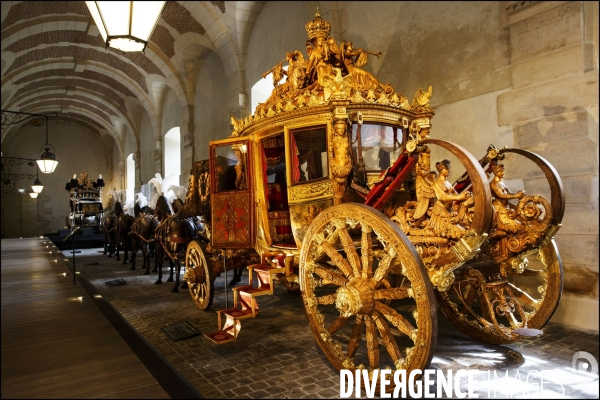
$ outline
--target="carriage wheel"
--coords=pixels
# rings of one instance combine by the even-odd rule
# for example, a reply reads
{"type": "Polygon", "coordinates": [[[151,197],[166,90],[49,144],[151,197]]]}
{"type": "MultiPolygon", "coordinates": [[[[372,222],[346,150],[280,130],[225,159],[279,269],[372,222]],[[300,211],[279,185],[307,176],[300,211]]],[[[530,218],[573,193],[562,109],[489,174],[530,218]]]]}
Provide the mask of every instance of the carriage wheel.
{"type": "Polygon", "coordinates": [[[510,269],[504,278],[504,282],[493,286],[487,285],[472,270],[466,279],[457,280],[449,290],[443,293],[436,292],[436,296],[443,312],[461,331],[472,337],[487,343],[497,344],[512,343],[528,337],[518,334],[525,328],[541,329],[554,313],[560,300],[563,286],[563,272],[562,263],[554,240],[550,240],[538,249],[537,256],[538,260],[530,262],[521,272],[510,269]]]}
{"type": "MultiPolygon", "coordinates": [[[[420,257],[401,230],[383,214],[373,208],[361,204],[347,203],[331,207],[319,214],[309,227],[300,253],[300,287],[309,323],[316,341],[335,369],[364,369],[372,373],[374,369],[408,370],[423,369],[429,365],[435,349],[437,333],[437,320],[432,287],[420,257]]],[[[387,388],[393,391],[393,383],[387,388]]]]}
{"type": "Polygon", "coordinates": [[[205,310],[209,309],[212,303],[214,294],[214,278],[212,268],[208,263],[203,249],[199,241],[191,241],[187,248],[185,262],[186,270],[184,278],[188,283],[188,287],[192,298],[197,307],[201,310],[205,310]]]}

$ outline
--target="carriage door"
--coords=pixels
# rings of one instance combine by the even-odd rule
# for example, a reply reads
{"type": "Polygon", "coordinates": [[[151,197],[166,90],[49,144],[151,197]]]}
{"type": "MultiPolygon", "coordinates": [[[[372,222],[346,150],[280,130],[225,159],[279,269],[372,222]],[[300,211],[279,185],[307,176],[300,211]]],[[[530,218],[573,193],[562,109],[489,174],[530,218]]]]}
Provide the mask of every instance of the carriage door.
{"type": "Polygon", "coordinates": [[[212,212],[211,241],[214,248],[248,248],[254,245],[254,231],[253,227],[254,209],[252,190],[252,181],[253,177],[251,159],[249,155],[251,143],[247,140],[224,140],[211,143],[210,149],[211,175],[211,208],[212,212]]]}

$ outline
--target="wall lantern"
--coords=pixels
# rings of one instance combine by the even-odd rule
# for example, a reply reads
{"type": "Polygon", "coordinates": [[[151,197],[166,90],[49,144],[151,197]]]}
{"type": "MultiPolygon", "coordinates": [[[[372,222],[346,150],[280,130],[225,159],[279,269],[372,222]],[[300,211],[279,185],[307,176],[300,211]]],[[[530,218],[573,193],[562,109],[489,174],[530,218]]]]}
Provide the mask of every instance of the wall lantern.
{"type": "Polygon", "coordinates": [[[42,173],[53,173],[58,163],[55,157],[54,153],[55,149],[52,145],[48,143],[48,118],[49,117],[45,116],[46,134],[46,143],[42,147],[45,151],[40,154],[40,158],[36,161],[42,173]],[[51,146],[53,151],[50,151],[51,146]]]}
{"type": "Polygon", "coordinates": [[[111,47],[126,52],[144,51],[149,39],[157,23],[166,1],[86,1],[86,4],[98,28],[105,43],[106,47],[111,47]]]}

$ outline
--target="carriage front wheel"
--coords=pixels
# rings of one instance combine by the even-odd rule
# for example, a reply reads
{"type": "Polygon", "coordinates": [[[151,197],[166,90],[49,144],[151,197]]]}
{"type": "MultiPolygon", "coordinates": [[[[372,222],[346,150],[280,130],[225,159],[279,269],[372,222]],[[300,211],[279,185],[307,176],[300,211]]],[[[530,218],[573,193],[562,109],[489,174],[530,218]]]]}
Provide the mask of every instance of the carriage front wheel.
{"type": "MultiPolygon", "coordinates": [[[[300,254],[300,287],[309,323],[316,341],[333,366],[338,369],[366,370],[371,374],[376,369],[405,370],[424,369],[430,364],[435,349],[437,334],[437,320],[434,293],[422,260],[411,243],[400,229],[382,213],[369,206],[353,203],[345,203],[328,208],[318,215],[307,230],[300,254]]],[[[393,383],[387,390],[393,390],[393,383]]]]}
{"type": "Polygon", "coordinates": [[[212,304],[214,293],[214,277],[212,267],[208,262],[204,249],[199,241],[191,241],[187,248],[185,261],[186,271],[183,279],[187,281],[189,290],[192,298],[197,307],[201,310],[208,310],[212,304]]]}

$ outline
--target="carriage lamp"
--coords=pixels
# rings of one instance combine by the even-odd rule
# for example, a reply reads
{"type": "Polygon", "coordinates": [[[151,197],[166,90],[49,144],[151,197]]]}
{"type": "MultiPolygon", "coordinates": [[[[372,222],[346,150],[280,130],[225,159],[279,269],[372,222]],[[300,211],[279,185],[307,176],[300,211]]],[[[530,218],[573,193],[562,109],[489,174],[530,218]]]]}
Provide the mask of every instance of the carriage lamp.
{"type": "Polygon", "coordinates": [[[126,52],[144,51],[155,27],[166,2],[164,1],[86,1],[86,4],[103,39],[106,47],[111,47],[126,52]]]}
{"type": "Polygon", "coordinates": [[[36,161],[42,173],[53,173],[58,163],[54,154],[55,150],[53,146],[48,143],[48,118],[49,117],[45,116],[46,134],[46,143],[40,148],[40,152],[43,148],[45,150],[40,154],[40,158],[36,161]],[[52,152],[50,148],[52,148],[52,152]]]}

